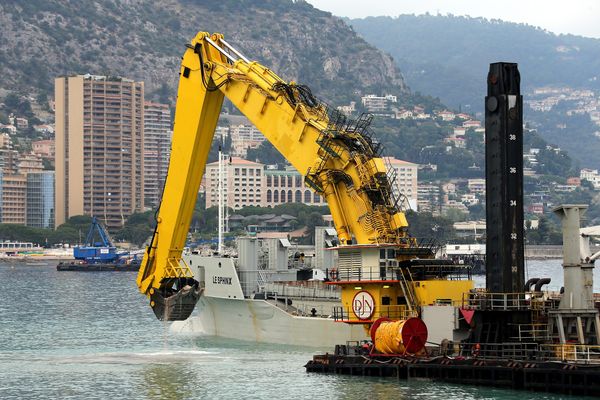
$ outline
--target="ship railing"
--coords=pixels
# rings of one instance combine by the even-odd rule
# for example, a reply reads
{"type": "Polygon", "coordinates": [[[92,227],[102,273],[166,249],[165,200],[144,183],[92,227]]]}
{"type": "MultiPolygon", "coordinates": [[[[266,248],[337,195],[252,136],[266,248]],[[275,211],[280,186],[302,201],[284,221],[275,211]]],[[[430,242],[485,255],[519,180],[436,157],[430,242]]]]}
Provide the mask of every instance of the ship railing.
{"type": "Polygon", "coordinates": [[[297,307],[297,309],[300,312],[296,315],[303,316],[315,317],[328,318],[332,318],[333,314],[333,309],[331,306],[320,304],[310,304],[304,303],[297,307]]]}
{"type": "Polygon", "coordinates": [[[600,364],[600,345],[586,345],[565,343],[567,344],[544,344],[540,345],[540,355],[544,360],[591,364],[600,364]]]}
{"type": "Polygon", "coordinates": [[[459,356],[472,358],[492,360],[501,359],[517,361],[537,361],[564,362],[584,364],[600,364],[600,345],[560,344],[542,344],[531,342],[479,343],[461,342],[461,343],[448,347],[444,351],[444,355],[451,356],[459,356]]]}
{"type": "Polygon", "coordinates": [[[372,315],[364,319],[358,318],[354,312],[349,307],[337,306],[333,308],[333,317],[336,322],[363,322],[374,321],[380,318],[388,318],[394,320],[398,320],[407,319],[413,317],[418,317],[417,311],[408,309],[406,305],[392,305],[390,306],[384,306],[380,309],[376,309],[372,314],[372,315]]]}
{"type": "Polygon", "coordinates": [[[340,267],[336,268],[326,269],[327,276],[330,281],[382,281],[380,280],[398,281],[399,278],[397,270],[390,268],[373,268],[373,269],[358,267],[340,267]]]}
{"type": "Polygon", "coordinates": [[[305,300],[333,299],[338,300],[340,299],[341,290],[338,286],[326,285],[322,287],[318,287],[315,285],[310,286],[292,285],[280,283],[266,283],[264,287],[265,291],[276,293],[280,296],[283,296],[293,298],[297,298],[305,300]]]}
{"type": "Polygon", "coordinates": [[[287,297],[283,296],[279,296],[277,293],[265,292],[266,296],[266,300],[277,307],[286,312],[295,315],[301,315],[302,311],[296,307],[292,305],[293,301],[287,297]]]}
{"type": "Polygon", "coordinates": [[[297,316],[328,318],[332,318],[332,307],[324,304],[319,304],[305,303],[297,304],[293,301],[298,299],[279,295],[275,292],[266,292],[266,300],[280,309],[292,315],[297,316]]]}
{"type": "Polygon", "coordinates": [[[528,310],[532,308],[532,293],[491,293],[479,291],[475,291],[477,292],[465,293],[463,295],[462,307],[466,309],[479,310],[509,311],[522,310],[528,310]]]}
{"type": "Polygon", "coordinates": [[[531,323],[529,324],[516,324],[517,337],[512,338],[521,341],[531,340],[538,341],[544,341],[550,339],[548,329],[548,323],[531,323]]]}
{"type": "Polygon", "coordinates": [[[535,360],[537,355],[539,354],[539,345],[536,343],[521,342],[517,343],[506,342],[508,343],[469,343],[461,342],[458,346],[458,355],[465,357],[484,359],[506,359],[523,361],[528,360],[535,360]]]}

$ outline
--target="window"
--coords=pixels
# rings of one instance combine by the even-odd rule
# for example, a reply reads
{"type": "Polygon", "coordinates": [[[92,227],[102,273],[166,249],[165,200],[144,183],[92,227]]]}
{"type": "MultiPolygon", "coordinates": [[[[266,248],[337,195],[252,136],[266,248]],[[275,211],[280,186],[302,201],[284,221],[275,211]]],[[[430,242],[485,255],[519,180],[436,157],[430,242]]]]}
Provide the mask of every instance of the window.
{"type": "Polygon", "coordinates": [[[302,194],[300,190],[296,190],[295,195],[295,202],[297,203],[301,203],[302,201],[302,194]]]}
{"type": "Polygon", "coordinates": [[[279,202],[279,193],[276,189],[273,194],[274,194],[274,196],[273,200],[275,203],[279,202]]]}
{"type": "Polygon", "coordinates": [[[308,190],[306,190],[304,194],[304,203],[311,203],[311,192],[308,190]]]}
{"type": "Polygon", "coordinates": [[[266,184],[267,186],[271,186],[272,184],[272,176],[270,175],[269,174],[266,178],[266,184]]]}
{"type": "Polygon", "coordinates": [[[314,195],[313,201],[314,203],[318,203],[322,201],[321,200],[319,194],[315,192],[314,195]]]}
{"type": "Polygon", "coordinates": [[[280,199],[282,203],[285,203],[286,201],[286,194],[285,190],[281,190],[281,199],[280,199]]]}
{"type": "Polygon", "coordinates": [[[266,197],[267,196],[266,200],[267,202],[271,202],[272,200],[272,193],[270,189],[268,190],[267,191],[266,197]]]}
{"type": "Polygon", "coordinates": [[[287,179],[287,187],[292,187],[293,178],[292,176],[288,176],[287,179]]]}

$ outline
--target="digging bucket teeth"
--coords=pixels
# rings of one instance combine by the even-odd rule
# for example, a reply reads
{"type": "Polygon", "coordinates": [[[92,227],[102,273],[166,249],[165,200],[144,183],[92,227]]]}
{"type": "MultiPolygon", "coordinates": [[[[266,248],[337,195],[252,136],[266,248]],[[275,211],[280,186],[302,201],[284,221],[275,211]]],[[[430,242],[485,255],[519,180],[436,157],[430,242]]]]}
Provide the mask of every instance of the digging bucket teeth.
{"type": "Polygon", "coordinates": [[[203,291],[199,286],[199,282],[191,278],[178,278],[174,279],[168,279],[162,282],[160,289],[156,290],[150,295],[151,305],[155,315],[160,321],[179,321],[186,320],[191,314],[203,291]]]}

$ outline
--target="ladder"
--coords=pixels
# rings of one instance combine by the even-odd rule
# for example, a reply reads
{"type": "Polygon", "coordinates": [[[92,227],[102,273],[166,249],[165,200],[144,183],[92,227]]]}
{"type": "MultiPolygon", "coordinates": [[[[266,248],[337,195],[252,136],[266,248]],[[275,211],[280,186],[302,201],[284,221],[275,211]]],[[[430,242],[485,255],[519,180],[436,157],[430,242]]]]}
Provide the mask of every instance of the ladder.
{"type": "Polygon", "coordinates": [[[417,302],[416,295],[414,291],[413,280],[410,271],[404,271],[404,268],[398,268],[399,281],[400,285],[404,293],[404,295],[407,301],[407,305],[411,313],[416,313],[417,309],[417,302]]]}

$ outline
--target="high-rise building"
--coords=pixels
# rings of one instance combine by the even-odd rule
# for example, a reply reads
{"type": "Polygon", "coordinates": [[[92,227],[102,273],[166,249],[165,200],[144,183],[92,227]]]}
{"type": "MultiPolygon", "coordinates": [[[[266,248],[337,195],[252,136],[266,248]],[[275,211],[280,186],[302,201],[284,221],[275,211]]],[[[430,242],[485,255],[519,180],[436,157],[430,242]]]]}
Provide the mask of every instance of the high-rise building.
{"type": "Polygon", "coordinates": [[[44,171],[42,172],[31,172],[27,173],[26,196],[27,211],[26,218],[26,222],[27,226],[38,228],[54,228],[54,171],[44,171]]]}
{"type": "Polygon", "coordinates": [[[2,214],[2,218],[1,222],[7,224],[17,224],[24,225],[26,222],[26,189],[27,179],[25,174],[6,174],[2,173],[2,187],[1,191],[2,195],[1,202],[2,214]]]}
{"type": "Polygon", "coordinates": [[[146,207],[157,207],[162,191],[168,168],[170,152],[171,138],[171,118],[169,106],[165,104],[146,102],[144,104],[144,198],[146,207]]]}
{"type": "Polygon", "coordinates": [[[56,175],[55,196],[56,200],[55,217],[57,226],[65,222],[69,217],[77,215],[91,215],[97,217],[109,228],[120,228],[131,213],[143,211],[144,200],[143,163],[143,138],[144,84],[123,78],[87,75],[56,78],[55,83],[55,167],[56,175]]]}
{"type": "Polygon", "coordinates": [[[418,207],[418,165],[410,162],[390,157],[386,159],[389,163],[389,166],[395,170],[395,184],[393,188],[394,194],[401,197],[400,199],[403,203],[402,206],[406,209],[410,208],[416,211],[418,207]],[[405,203],[407,199],[408,204],[405,203]]]}

